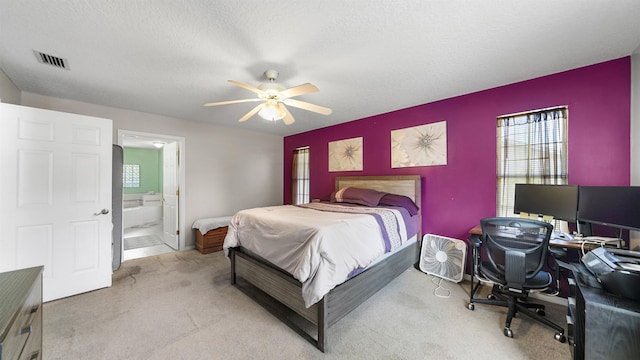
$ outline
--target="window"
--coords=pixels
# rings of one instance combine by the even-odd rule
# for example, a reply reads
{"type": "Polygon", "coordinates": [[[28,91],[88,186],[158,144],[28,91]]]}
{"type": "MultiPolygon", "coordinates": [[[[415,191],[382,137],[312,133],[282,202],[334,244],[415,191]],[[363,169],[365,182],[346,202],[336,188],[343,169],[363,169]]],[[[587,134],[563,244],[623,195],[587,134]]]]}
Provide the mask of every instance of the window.
{"type": "Polygon", "coordinates": [[[300,204],[309,203],[310,194],[309,187],[310,180],[309,177],[309,147],[294,149],[293,155],[292,174],[292,204],[300,204]]]}
{"type": "Polygon", "coordinates": [[[513,216],[515,183],[544,184],[567,184],[567,133],[568,111],[566,107],[557,107],[547,109],[497,117],[497,216],[513,216]]]}
{"type": "Polygon", "coordinates": [[[128,188],[140,188],[140,165],[134,164],[123,164],[123,187],[128,188]]]}

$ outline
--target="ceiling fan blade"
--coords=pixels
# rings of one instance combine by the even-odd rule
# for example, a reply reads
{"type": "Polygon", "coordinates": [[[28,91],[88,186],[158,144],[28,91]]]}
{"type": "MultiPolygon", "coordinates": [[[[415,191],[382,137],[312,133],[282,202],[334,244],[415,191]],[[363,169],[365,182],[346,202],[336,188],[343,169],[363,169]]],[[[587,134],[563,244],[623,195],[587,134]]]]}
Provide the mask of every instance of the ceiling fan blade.
{"type": "Polygon", "coordinates": [[[243,122],[246,121],[261,110],[265,105],[265,103],[261,103],[255,107],[250,111],[243,116],[243,117],[239,119],[239,122],[243,122]]]}
{"type": "Polygon", "coordinates": [[[249,102],[262,101],[261,99],[257,98],[253,99],[249,99],[237,100],[218,102],[204,104],[204,106],[215,106],[231,104],[249,102]]]}
{"type": "Polygon", "coordinates": [[[257,88],[247,84],[233,80],[228,80],[230,83],[250,91],[260,95],[264,94],[265,93],[261,90],[257,88]]]}
{"type": "Polygon", "coordinates": [[[284,104],[298,108],[326,115],[332,114],[332,109],[325,107],[293,99],[285,99],[283,102],[284,104]]]}
{"type": "Polygon", "coordinates": [[[285,125],[289,125],[295,122],[295,120],[291,113],[289,111],[284,104],[278,104],[281,106],[285,113],[286,114],[284,118],[282,119],[285,125]]]}
{"type": "Polygon", "coordinates": [[[305,83],[305,84],[300,85],[284,90],[280,92],[280,95],[285,98],[293,97],[305,94],[317,92],[320,90],[314,85],[309,83],[305,83]]]}

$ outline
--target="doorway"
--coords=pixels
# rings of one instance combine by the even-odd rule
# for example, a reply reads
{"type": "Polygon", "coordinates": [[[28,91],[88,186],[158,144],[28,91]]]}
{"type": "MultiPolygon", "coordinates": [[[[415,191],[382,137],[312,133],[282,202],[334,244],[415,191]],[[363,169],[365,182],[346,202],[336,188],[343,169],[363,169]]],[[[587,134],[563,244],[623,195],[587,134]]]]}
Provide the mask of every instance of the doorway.
{"type": "Polygon", "coordinates": [[[123,261],[165,253],[184,249],[184,215],[185,207],[183,186],[184,182],[184,138],[160,134],[122,130],[118,130],[118,143],[124,150],[123,175],[123,217],[122,256],[123,261]]]}

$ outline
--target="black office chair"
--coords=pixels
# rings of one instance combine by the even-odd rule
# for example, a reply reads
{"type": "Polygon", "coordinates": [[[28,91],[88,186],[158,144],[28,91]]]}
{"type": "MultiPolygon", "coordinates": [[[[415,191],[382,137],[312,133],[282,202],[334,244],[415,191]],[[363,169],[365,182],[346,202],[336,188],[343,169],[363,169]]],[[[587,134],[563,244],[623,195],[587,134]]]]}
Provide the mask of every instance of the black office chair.
{"type": "Polygon", "coordinates": [[[496,217],[481,219],[482,239],[474,238],[468,239],[472,246],[473,268],[474,273],[471,280],[470,301],[468,305],[468,310],[474,310],[474,304],[477,303],[507,307],[508,311],[503,334],[508,337],[513,337],[513,332],[510,328],[512,318],[517,314],[523,314],[557,331],[554,338],[562,343],[566,341],[563,328],[556,324],[544,318],[544,305],[527,302],[529,290],[545,290],[552,282],[552,276],[547,272],[542,270],[549,252],[549,240],[554,227],[550,224],[541,221],[519,218],[496,217]],[[480,280],[489,280],[494,284],[491,292],[487,298],[479,298],[475,297],[477,291],[480,286],[480,280]],[[480,258],[484,248],[485,259],[480,258]],[[474,278],[479,280],[475,283],[474,278]]]}

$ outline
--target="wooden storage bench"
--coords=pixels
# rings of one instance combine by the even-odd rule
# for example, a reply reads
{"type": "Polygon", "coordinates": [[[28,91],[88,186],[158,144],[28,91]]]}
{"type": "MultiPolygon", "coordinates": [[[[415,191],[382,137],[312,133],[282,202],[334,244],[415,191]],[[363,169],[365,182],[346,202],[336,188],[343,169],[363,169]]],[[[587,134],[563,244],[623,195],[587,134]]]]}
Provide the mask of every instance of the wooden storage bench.
{"type": "Polygon", "coordinates": [[[206,254],[213,252],[222,250],[223,246],[224,239],[227,233],[228,226],[224,226],[213,230],[209,230],[204,236],[200,231],[196,231],[196,247],[201,253],[206,254]]]}
{"type": "Polygon", "coordinates": [[[231,216],[227,216],[223,217],[220,217],[196,220],[191,228],[196,229],[196,240],[195,244],[197,250],[204,254],[215,252],[223,249],[223,243],[228,229],[228,225],[231,219],[231,216]]]}

